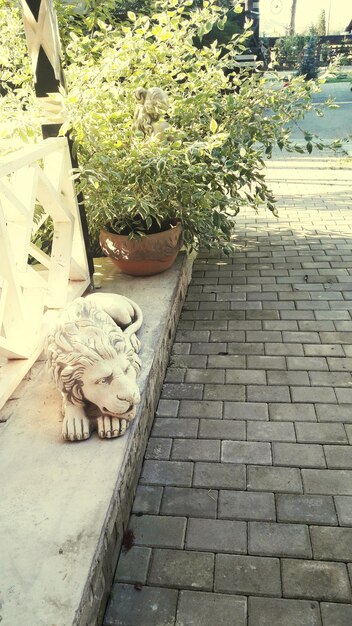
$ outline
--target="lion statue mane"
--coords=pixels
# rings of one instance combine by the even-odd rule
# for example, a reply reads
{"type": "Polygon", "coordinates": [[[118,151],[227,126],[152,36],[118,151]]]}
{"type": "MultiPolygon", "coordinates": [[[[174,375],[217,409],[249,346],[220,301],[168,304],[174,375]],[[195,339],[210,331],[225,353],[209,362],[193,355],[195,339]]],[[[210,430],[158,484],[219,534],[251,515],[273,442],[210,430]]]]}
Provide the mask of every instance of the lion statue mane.
{"type": "Polygon", "coordinates": [[[65,308],[48,334],[45,348],[50,372],[63,397],[63,418],[62,435],[66,441],[80,441],[88,438],[93,430],[97,430],[100,438],[114,438],[123,435],[136,413],[136,406],[141,399],[136,379],[142,364],[137,354],[141,345],[135,334],[142,324],[143,318],[142,312],[138,305],[130,299],[120,295],[102,293],[89,295],[85,298],[77,298],[65,308]]]}

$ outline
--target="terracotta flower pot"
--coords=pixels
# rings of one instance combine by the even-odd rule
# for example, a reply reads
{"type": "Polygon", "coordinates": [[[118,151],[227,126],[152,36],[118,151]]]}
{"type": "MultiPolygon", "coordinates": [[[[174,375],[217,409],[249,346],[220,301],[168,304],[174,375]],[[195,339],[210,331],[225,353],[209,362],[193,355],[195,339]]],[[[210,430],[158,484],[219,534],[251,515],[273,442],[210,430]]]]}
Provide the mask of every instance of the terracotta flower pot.
{"type": "Polygon", "coordinates": [[[111,258],[116,265],[123,273],[136,276],[146,276],[160,273],[168,269],[173,264],[182,245],[182,228],[180,223],[177,223],[169,229],[158,233],[143,236],[137,239],[129,239],[128,236],[116,234],[101,230],[99,239],[101,247],[105,255],[111,258]]]}

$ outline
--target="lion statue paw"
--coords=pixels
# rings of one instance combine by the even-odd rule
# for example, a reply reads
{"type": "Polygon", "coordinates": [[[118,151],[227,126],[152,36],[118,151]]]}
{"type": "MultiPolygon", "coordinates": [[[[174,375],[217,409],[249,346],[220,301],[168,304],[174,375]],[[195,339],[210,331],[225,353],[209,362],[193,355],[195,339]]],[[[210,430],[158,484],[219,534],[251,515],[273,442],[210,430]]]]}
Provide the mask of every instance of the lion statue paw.
{"type": "Polygon", "coordinates": [[[108,439],[122,436],[135,416],[140,397],[137,379],[141,364],[137,353],[140,348],[140,342],[135,333],[140,329],[143,319],[142,312],[138,305],[130,299],[120,295],[100,293],[74,300],[60,315],[55,325],[48,334],[45,348],[50,372],[63,397],[63,418],[62,435],[65,441],[80,441],[88,439],[93,430],[97,430],[100,438],[108,439]],[[97,417],[89,417],[88,407],[93,407],[97,417]]]}

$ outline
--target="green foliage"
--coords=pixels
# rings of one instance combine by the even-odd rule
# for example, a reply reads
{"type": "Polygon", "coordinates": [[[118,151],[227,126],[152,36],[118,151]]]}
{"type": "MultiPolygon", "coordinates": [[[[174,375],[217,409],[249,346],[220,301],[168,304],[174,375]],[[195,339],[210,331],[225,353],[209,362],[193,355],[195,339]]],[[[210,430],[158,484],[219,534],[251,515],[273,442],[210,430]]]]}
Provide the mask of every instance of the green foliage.
{"type": "Polygon", "coordinates": [[[280,69],[294,70],[298,69],[302,59],[305,46],[308,40],[307,36],[301,35],[289,35],[291,36],[282,37],[278,40],[273,52],[275,62],[280,69]]]}
{"type": "Polygon", "coordinates": [[[303,57],[298,71],[299,75],[304,76],[306,80],[311,80],[317,78],[318,72],[318,62],[317,43],[317,39],[316,35],[310,35],[307,45],[305,47],[303,57]]]}

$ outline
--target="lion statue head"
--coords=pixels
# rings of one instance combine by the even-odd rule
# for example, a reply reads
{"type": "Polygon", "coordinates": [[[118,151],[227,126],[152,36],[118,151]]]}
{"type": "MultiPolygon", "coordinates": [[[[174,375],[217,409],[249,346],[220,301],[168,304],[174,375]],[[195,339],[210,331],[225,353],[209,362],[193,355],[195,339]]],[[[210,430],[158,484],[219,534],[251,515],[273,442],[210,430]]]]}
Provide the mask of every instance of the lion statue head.
{"type": "Polygon", "coordinates": [[[110,435],[99,431],[100,436],[114,437],[122,434],[120,423],[124,421],[125,425],[135,417],[136,407],[140,400],[140,394],[136,379],[140,369],[140,360],[132,346],[126,331],[119,327],[107,313],[87,298],[79,298],[68,306],[52,330],[47,336],[46,349],[49,369],[58,388],[63,393],[65,414],[63,429],[64,439],[83,439],[90,435],[91,427],[85,409],[88,404],[94,405],[103,419],[110,427],[110,435]]]}

